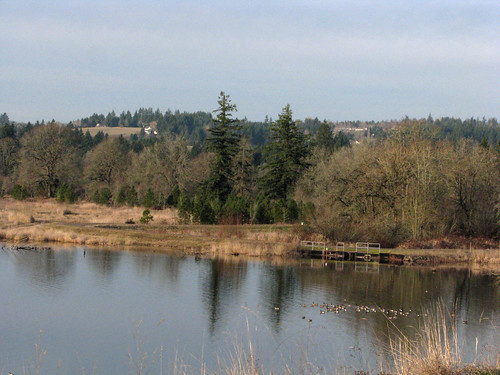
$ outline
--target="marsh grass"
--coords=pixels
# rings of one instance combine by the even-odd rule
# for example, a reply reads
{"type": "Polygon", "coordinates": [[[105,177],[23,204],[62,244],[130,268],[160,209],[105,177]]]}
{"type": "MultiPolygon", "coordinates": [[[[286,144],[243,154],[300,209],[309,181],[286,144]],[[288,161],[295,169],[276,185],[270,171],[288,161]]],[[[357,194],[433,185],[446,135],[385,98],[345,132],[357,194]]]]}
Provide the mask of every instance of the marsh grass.
{"type": "Polygon", "coordinates": [[[463,359],[464,344],[459,343],[457,323],[453,317],[446,309],[443,304],[437,304],[427,315],[418,329],[414,341],[397,331],[397,337],[390,340],[390,353],[394,361],[390,366],[392,375],[477,375],[500,374],[500,351],[492,358],[478,358],[476,341],[476,361],[471,364],[464,364],[463,359]]]}
{"type": "Polygon", "coordinates": [[[109,207],[86,202],[68,205],[51,199],[21,201],[5,198],[0,200],[0,239],[16,243],[30,242],[35,243],[53,242],[104,247],[148,247],[165,251],[179,250],[187,253],[224,255],[225,254],[237,254],[253,256],[283,256],[292,251],[297,240],[290,226],[246,226],[228,225],[224,226],[206,225],[177,225],[177,209],[151,210],[154,221],[146,225],[135,225],[143,215],[143,209],[138,207],[109,207]]]}
{"type": "Polygon", "coordinates": [[[493,264],[500,264],[500,249],[473,249],[469,251],[469,262],[480,265],[493,264]]]}

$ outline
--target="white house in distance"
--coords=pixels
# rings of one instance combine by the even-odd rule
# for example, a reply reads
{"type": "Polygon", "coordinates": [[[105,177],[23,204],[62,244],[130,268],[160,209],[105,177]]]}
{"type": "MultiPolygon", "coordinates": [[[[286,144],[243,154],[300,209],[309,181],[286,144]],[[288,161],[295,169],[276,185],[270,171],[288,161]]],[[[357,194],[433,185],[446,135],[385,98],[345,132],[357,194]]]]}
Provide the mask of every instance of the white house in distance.
{"type": "Polygon", "coordinates": [[[145,127],[144,130],[147,135],[152,135],[150,134],[156,135],[158,134],[157,130],[152,128],[152,127],[148,125],[148,126],[145,127]]]}

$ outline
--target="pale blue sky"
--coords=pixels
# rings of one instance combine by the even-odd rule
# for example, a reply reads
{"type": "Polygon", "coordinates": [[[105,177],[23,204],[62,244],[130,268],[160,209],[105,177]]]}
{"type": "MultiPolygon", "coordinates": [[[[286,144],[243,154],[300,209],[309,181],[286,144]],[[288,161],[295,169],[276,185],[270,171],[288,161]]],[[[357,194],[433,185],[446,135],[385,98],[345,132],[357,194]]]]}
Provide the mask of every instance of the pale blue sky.
{"type": "Polygon", "coordinates": [[[500,1],[328,1],[324,0],[184,1],[120,0],[111,1],[73,0],[46,1],[0,0],[0,110],[16,121],[51,120],[67,121],[97,113],[118,112],[146,107],[187,111],[210,111],[216,108],[217,95],[223,89],[238,107],[238,116],[260,121],[267,115],[275,117],[288,102],[296,118],[315,117],[337,120],[377,120],[427,116],[484,117],[500,117],[500,1]]]}

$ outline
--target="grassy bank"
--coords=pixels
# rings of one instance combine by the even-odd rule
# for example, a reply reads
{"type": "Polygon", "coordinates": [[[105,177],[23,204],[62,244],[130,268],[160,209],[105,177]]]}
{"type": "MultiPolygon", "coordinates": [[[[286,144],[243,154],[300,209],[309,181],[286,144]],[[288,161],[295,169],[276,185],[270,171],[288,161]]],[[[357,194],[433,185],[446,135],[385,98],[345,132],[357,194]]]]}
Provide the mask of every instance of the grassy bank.
{"type": "Polygon", "coordinates": [[[177,225],[177,211],[172,209],[160,210],[150,210],[154,220],[147,224],[140,224],[143,208],[135,207],[107,207],[92,203],[64,204],[53,200],[19,201],[5,198],[0,200],[0,240],[16,243],[46,243],[51,242],[90,246],[147,248],[162,251],[180,250],[190,254],[236,254],[258,256],[284,256],[293,251],[297,246],[299,238],[292,226],[258,225],[234,226],[230,225],[177,225]]]}
{"type": "MultiPolygon", "coordinates": [[[[140,224],[143,208],[137,207],[110,207],[89,203],[68,204],[59,203],[52,199],[25,201],[16,201],[10,198],[2,198],[0,202],[0,240],[15,243],[59,243],[117,248],[146,248],[159,251],[181,251],[188,254],[219,255],[276,256],[291,256],[298,247],[301,240],[323,240],[320,236],[314,233],[314,229],[306,226],[282,225],[178,225],[176,209],[150,210],[154,220],[147,224],[140,224]]],[[[405,248],[383,250],[384,252],[421,257],[434,265],[454,263],[469,264],[480,266],[486,265],[500,267],[500,249],[497,243],[491,241],[481,242],[452,238],[424,242],[425,248],[411,248],[412,244],[407,244],[405,248]],[[432,244],[437,245],[444,244],[460,246],[454,249],[430,248],[432,244]],[[483,249],[473,248],[483,243],[488,247],[497,247],[483,249]]]]}

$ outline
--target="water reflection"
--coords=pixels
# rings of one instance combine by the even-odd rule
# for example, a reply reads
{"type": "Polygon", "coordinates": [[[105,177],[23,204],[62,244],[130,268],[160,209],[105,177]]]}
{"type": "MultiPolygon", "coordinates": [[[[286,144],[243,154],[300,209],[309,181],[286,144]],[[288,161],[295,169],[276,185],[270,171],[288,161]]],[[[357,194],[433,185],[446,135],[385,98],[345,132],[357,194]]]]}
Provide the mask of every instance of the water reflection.
{"type": "Polygon", "coordinates": [[[174,287],[176,285],[181,274],[182,265],[184,264],[187,258],[185,256],[181,256],[162,254],[158,255],[158,254],[149,253],[147,254],[132,254],[134,265],[136,270],[141,277],[147,277],[156,280],[161,284],[167,284],[174,287]]]}
{"type": "MultiPolygon", "coordinates": [[[[85,258],[82,251],[66,250],[22,251],[12,250],[0,252],[0,295],[9,308],[0,310],[0,331],[10,345],[0,342],[0,364],[4,357],[13,358],[25,348],[32,348],[39,329],[44,329],[52,353],[82,352],[81,341],[87,340],[86,348],[96,350],[83,360],[95,360],[100,352],[104,353],[97,372],[117,374],[116,367],[107,369],[107,358],[123,358],[127,351],[123,347],[133,321],[145,320],[145,326],[165,320],[161,327],[152,331],[148,340],[172,347],[185,347],[188,354],[200,346],[208,332],[211,345],[219,352],[231,350],[223,336],[229,332],[245,337],[241,323],[242,305],[247,306],[268,329],[260,349],[265,353],[276,353],[277,342],[281,353],[287,350],[287,344],[305,332],[315,343],[314,349],[326,350],[324,356],[316,355],[317,361],[330,360],[332,350],[338,351],[350,362],[351,347],[358,348],[374,363],[378,354],[374,349],[388,346],[389,330],[401,332],[411,339],[415,337],[415,328],[422,320],[420,314],[442,302],[455,319],[461,340],[468,344],[464,355],[469,359],[474,358],[475,341],[478,337],[479,352],[485,344],[499,345],[500,285],[497,277],[484,273],[475,273],[467,269],[387,266],[370,263],[333,262],[325,266],[319,262],[288,263],[274,264],[231,257],[208,259],[149,253],[87,250],[85,258]],[[320,314],[320,306],[310,306],[314,304],[343,304],[349,307],[346,312],[320,314]],[[408,317],[400,315],[390,320],[380,312],[380,308],[413,312],[408,317]],[[356,306],[374,307],[378,312],[356,312],[356,306]],[[89,321],[97,328],[89,332],[89,321]],[[37,292],[49,290],[51,295],[37,292]],[[101,282],[95,282],[97,274],[101,282]]],[[[217,362],[216,356],[205,361],[217,362]]]]}
{"type": "Polygon", "coordinates": [[[122,253],[117,251],[105,250],[85,250],[85,255],[91,267],[105,282],[109,282],[119,263],[121,259],[122,253]]]}
{"type": "Polygon", "coordinates": [[[219,321],[224,321],[224,315],[235,303],[236,297],[245,281],[247,270],[247,262],[235,262],[225,259],[217,258],[203,262],[203,269],[200,274],[200,283],[204,305],[208,311],[208,315],[209,323],[208,330],[211,336],[215,334],[216,327],[219,321]]]}
{"type": "Polygon", "coordinates": [[[282,316],[288,312],[288,310],[294,302],[293,296],[295,292],[298,283],[298,279],[295,268],[290,266],[285,266],[277,267],[268,265],[262,268],[262,275],[259,279],[259,293],[262,307],[264,305],[264,311],[271,327],[278,333],[280,329],[280,324],[282,320],[282,316]]]}
{"type": "Polygon", "coordinates": [[[29,278],[32,285],[48,291],[54,289],[58,289],[63,288],[65,283],[70,275],[75,271],[76,263],[76,251],[56,251],[52,249],[47,249],[39,251],[8,249],[15,259],[15,265],[19,274],[29,278]]]}
{"type": "Polygon", "coordinates": [[[354,329],[353,333],[358,334],[360,330],[371,334],[373,343],[380,341],[387,346],[390,331],[398,331],[413,339],[416,333],[415,328],[422,320],[421,314],[432,311],[436,305],[444,304],[446,310],[454,317],[463,335],[470,336],[469,331],[478,335],[478,330],[487,335],[490,330],[481,317],[497,315],[500,309],[500,287],[495,277],[488,274],[472,273],[467,269],[434,269],[427,267],[414,267],[380,266],[379,272],[360,272],[356,264],[346,263],[341,266],[332,264],[328,267],[314,269],[302,267],[296,271],[303,297],[312,294],[319,295],[321,300],[315,302],[344,303],[353,306],[361,306],[408,311],[413,311],[408,317],[399,317],[389,322],[385,315],[380,313],[372,314],[368,317],[363,313],[355,313],[351,310],[352,319],[347,319],[354,329]],[[362,328],[367,324],[368,328],[362,328]]]}

